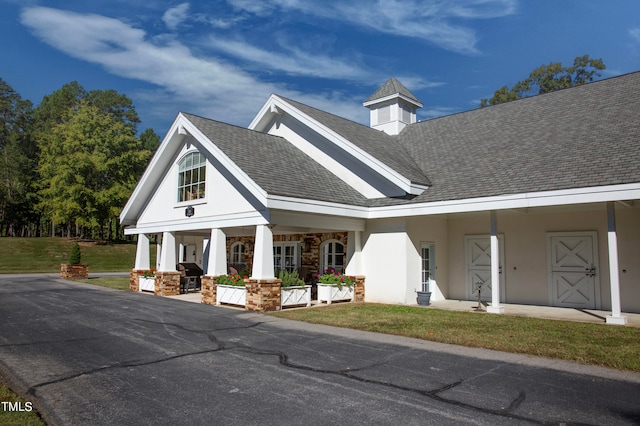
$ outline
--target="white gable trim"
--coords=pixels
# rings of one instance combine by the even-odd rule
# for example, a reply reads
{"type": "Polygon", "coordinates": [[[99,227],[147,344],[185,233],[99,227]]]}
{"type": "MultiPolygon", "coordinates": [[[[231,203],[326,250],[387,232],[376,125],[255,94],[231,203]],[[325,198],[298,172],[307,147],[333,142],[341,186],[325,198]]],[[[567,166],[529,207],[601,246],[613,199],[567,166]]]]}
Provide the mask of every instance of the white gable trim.
{"type": "MultiPolygon", "coordinates": [[[[361,161],[368,167],[406,193],[417,195],[421,194],[424,190],[423,186],[413,185],[411,181],[393,169],[372,156],[332,130],[302,112],[276,95],[272,94],[248,127],[249,129],[263,132],[267,131],[270,124],[274,117],[283,111],[310,128],[317,133],[331,141],[343,150],[361,161]]],[[[363,195],[373,199],[383,194],[372,196],[363,193],[363,195]]]]}
{"type": "Polygon", "coordinates": [[[261,225],[266,225],[270,223],[262,212],[249,212],[241,214],[222,215],[214,217],[193,218],[145,224],[133,227],[129,227],[124,230],[125,235],[162,233],[166,231],[171,232],[201,230],[222,229],[232,227],[237,227],[261,225]]]}
{"type": "Polygon", "coordinates": [[[122,211],[120,218],[122,225],[135,225],[141,213],[157,188],[157,184],[170,169],[176,153],[182,146],[185,138],[190,135],[197,141],[201,148],[217,159],[223,167],[229,171],[263,206],[267,204],[267,193],[211,141],[180,112],[169,130],[122,211]]]}

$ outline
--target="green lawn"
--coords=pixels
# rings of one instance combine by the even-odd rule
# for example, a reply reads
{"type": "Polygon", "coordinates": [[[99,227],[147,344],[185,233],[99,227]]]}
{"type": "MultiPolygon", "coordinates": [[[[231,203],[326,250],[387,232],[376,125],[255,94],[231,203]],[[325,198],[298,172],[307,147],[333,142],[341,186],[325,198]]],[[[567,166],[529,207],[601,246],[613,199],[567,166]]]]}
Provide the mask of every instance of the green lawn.
{"type": "Polygon", "coordinates": [[[343,303],[308,309],[286,310],[270,314],[278,317],[342,327],[410,337],[432,341],[559,359],[640,372],[640,328],[552,320],[481,313],[450,311],[393,305],[343,303]]]}
{"type": "MultiPolygon", "coordinates": [[[[72,244],[76,241],[70,239],[56,238],[19,238],[1,237],[0,242],[0,273],[46,273],[55,273],[60,271],[60,263],[67,263],[72,244]]],[[[108,243],[86,242],[80,241],[82,263],[88,263],[90,272],[100,272],[129,271],[135,263],[136,243],[108,243]]],[[[155,245],[150,246],[151,262],[155,262],[155,245]]]]}
{"type": "Polygon", "coordinates": [[[12,408],[22,409],[24,411],[13,411],[5,410],[0,407],[0,425],[40,426],[45,424],[41,419],[33,406],[30,407],[32,411],[27,411],[29,406],[25,400],[20,398],[5,386],[0,383],[0,401],[10,403],[12,404],[12,408]],[[16,407],[15,403],[21,404],[16,407]]]}

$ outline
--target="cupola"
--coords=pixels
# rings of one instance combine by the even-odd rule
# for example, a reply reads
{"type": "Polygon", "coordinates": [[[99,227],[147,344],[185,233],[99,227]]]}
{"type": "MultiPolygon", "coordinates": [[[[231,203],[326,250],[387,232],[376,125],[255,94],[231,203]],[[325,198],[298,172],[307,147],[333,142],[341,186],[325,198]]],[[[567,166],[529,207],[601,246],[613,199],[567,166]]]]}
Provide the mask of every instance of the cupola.
{"type": "Polygon", "coordinates": [[[403,85],[396,78],[392,77],[387,81],[370,96],[365,101],[362,105],[370,109],[370,127],[383,131],[390,135],[397,135],[405,126],[416,122],[416,110],[424,105],[403,85]]]}

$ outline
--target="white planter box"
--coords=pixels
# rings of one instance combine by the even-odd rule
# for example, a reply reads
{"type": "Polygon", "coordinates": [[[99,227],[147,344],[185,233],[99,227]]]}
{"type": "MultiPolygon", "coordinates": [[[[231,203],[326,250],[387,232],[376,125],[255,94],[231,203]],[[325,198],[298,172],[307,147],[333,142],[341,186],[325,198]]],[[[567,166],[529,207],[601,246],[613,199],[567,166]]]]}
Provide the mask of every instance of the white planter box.
{"type": "Polygon", "coordinates": [[[216,305],[223,303],[244,306],[246,305],[246,286],[239,286],[223,285],[217,284],[216,297],[216,305]]]}
{"type": "Polygon", "coordinates": [[[325,302],[330,305],[334,301],[352,301],[354,296],[354,286],[349,287],[344,285],[340,287],[336,285],[330,284],[326,284],[318,283],[317,286],[318,303],[325,302]]]}
{"type": "Polygon", "coordinates": [[[147,277],[147,278],[140,276],[139,279],[139,291],[147,291],[154,292],[155,290],[155,277],[147,277]]]}
{"type": "Polygon", "coordinates": [[[281,307],[293,306],[302,305],[311,306],[311,285],[304,286],[286,287],[281,287],[281,307]]]}

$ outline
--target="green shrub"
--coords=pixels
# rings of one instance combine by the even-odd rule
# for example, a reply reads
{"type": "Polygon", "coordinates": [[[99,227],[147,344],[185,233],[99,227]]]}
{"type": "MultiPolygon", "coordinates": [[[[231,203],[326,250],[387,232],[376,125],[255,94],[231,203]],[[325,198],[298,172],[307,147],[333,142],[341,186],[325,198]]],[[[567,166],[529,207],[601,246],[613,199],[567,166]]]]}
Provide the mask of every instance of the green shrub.
{"type": "Polygon", "coordinates": [[[294,271],[289,272],[285,270],[278,270],[277,277],[282,281],[281,285],[282,287],[303,286],[305,285],[305,282],[300,278],[297,270],[292,270],[294,271]]]}
{"type": "Polygon", "coordinates": [[[69,263],[73,265],[77,265],[81,263],[81,253],[79,244],[77,242],[72,246],[71,251],[69,257],[69,263]]]}
{"type": "Polygon", "coordinates": [[[224,285],[241,286],[245,286],[244,278],[248,278],[249,277],[244,277],[238,274],[230,274],[228,275],[221,275],[216,278],[216,283],[219,284],[224,285]]]}

